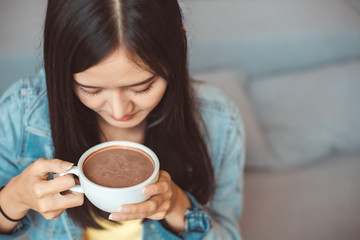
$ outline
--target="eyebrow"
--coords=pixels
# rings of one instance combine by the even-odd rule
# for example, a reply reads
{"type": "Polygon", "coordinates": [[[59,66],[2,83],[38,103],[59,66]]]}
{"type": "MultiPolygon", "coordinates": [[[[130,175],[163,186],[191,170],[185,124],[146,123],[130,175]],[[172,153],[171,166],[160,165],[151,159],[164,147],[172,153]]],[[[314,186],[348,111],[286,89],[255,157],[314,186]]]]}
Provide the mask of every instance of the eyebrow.
{"type": "MultiPolygon", "coordinates": [[[[147,83],[150,82],[156,78],[156,77],[155,73],[154,75],[148,78],[143,81],[133,84],[125,86],[122,87],[133,87],[142,85],[147,83]]],[[[85,85],[80,83],[75,80],[74,80],[76,84],[80,85],[81,87],[88,88],[100,88],[102,87],[91,86],[85,85]]]]}

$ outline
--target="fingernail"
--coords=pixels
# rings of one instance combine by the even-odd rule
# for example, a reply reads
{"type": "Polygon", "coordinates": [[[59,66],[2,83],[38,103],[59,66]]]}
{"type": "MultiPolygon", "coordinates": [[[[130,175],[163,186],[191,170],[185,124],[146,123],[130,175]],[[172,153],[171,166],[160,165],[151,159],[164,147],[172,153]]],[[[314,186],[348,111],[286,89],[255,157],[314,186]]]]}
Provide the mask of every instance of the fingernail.
{"type": "Polygon", "coordinates": [[[72,163],[67,162],[63,162],[61,165],[62,168],[65,169],[71,169],[74,164],[72,163]]]}
{"type": "Polygon", "coordinates": [[[119,212],[125,213],[129,213],[130,212],[130,208],[126,206],[120,206],[118,210],[119,210],[119,212]]]}
{"type": "Polygon", "coordinates": [[[110,214],[108,219],[111,220],[116,221],[120,220],[120,217],[116,215],[110,214]]]}

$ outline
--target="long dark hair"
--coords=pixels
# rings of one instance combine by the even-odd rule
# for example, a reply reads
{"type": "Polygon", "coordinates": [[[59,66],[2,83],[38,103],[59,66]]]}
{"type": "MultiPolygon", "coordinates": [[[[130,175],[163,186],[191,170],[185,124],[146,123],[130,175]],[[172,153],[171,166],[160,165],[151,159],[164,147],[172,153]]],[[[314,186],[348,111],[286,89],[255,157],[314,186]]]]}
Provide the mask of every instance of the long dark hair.
{"type": "MultiPolygon", "coordinates": [[[[96,120],[96,113],[84,106],[75,95],[73,89],[73,74],[83,71],[98,63],[119,47],[124,47],[129,55],[136,62],[144,65],[154,73],[164,78],[168,84],[166,92],[157,107],[147,116],[147,125],[144,144],[153,149],[160,159],[161,168],[169,172],[174,182],[184,190],[190,192],[200,203],[204,204],[210,200],[214,190],[214,178],[213,169],[202,132],[201,118],[195,104],[194,95],[188,71],[187,54],[187,40],[183,26],[181,10],[176,0],[160,1],[156,0],[49,0],[47,10],[44,33],[44,59],[52,135],[55,151],[55,157],[68,161],[76,163],[83,152],[94,145],[100,143],[99,130],[96,120]]],[[[83,227],[89,227],[100,228],[93,218],[94,214],[100,217],[107,218],[106,214],[95,207],[85,198],[85,205],[67,210],[72,219],[83,227]]]]}

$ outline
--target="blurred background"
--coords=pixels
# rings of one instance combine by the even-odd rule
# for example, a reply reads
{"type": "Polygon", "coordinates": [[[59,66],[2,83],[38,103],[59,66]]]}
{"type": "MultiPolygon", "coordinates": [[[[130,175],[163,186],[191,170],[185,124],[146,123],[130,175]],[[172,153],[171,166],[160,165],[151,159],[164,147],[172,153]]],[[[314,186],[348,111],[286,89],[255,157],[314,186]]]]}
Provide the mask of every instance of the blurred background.
{"type": "MultiPolygon", "coordinates": [[[[240,225],[244,240],[261,240],[265,239],[290,240],[308,239],[315,240],[360,240],[360,0],[181,0],[181,5],[183,9],[190,47],[190,69],[194,77],[219,87],[239,108],[242,114],[246,131],[247,151],[244,192],[244,207],[240,225]]],[[[41,45],[45,0],[0,0],[0,95],[17,79],[34,75],[42,66],[41,45]]]]}

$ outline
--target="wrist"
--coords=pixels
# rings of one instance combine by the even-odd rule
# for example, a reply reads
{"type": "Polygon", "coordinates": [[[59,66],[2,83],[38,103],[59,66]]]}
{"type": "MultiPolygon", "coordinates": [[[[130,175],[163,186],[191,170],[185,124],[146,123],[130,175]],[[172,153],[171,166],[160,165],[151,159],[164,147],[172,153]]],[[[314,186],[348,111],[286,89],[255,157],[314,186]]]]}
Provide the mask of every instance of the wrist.
{"type": "Polygon", "coordinates": [[[176,190],[174,196],[174,201],[173,206],[171,210],[167,215],[165,219],[168,225],[175,231],[179,233],[185,231],[185,220],[184,216],[186,211],[191,205],[190,201],[184,192],[177,186],[176,185],[176,190]]]}
{"type": "Polygon", "coordinates": [[[0,191],[0,206],[5,214],[12,219],[20,219],[24,217],[28,211],[30,209],[23,203],[22,202],[21,197],[19,193],[21,191],[14,191],[15,187],[14,189],[13,185],[11,181],[0,191]]]}

